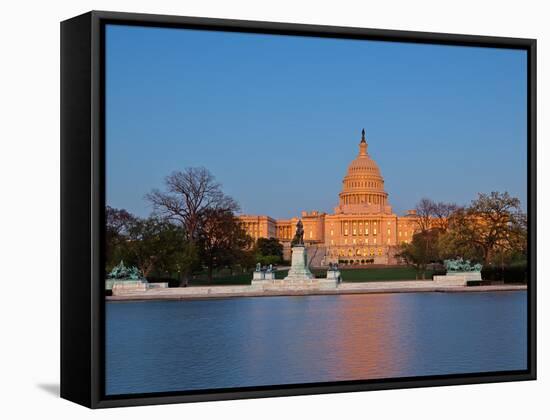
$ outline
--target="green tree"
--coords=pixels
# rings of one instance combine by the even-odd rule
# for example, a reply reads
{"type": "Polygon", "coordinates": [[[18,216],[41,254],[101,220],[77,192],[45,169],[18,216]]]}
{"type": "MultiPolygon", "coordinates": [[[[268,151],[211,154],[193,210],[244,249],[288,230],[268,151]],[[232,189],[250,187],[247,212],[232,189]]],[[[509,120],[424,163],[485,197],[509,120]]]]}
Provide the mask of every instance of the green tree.
{"type": "Polygon", "coordinates": [[[200,251],[198,245],[185,240],[182,246],[172,255],[172,270],[168,271],[177,273],[177,276],[181,286],[185,288],[188,284],[188,276],[184,275],[186,273],[192,273],[201,269],[200,251]]]}
{"type": "Polygon", "coordinates": [[[200,225],[199,242],[203,261],[207,268],[209,281],[212,281],[214,269],[219,267],[230,266],[242,260],[244,251],[251,246],[251,239],[236,219],[232,211],[225,209],[205,209],[200,225]]]}
{"type": "Polygon", "coordinates": [[[257,262],[259,262],[263,265],[267,265],[280,263],[283,258],[283,245],[275,238],[259,238],[256,243],[255,250],[255,254],[257,262]]]}
{"type": "MultiPolygon", "coordinates": [[[[185,249],[186,241],[182,228],[173,224],[166,220],[160,219],[156,217],[151,217],[144,219],[136,218],[132,224],[128,227],[128,232],[127,239],[121,249],[121,257],[130,264],[137,266],[142,272],[145,277],[149,276],[153,271],[162,272],[173,272],[182,265],[182,261],[181,252],[185,249]]],[[[186,262],[187,266],[193,262],[186,262]]]]}
{"type": "Polygon", "coordinates": [[[453,243],[458,247],[466,247],[475,248],[479,253],[484,264],[489,264],[498,254],[519,253],[526,253],[527,245],[527,217],[521,210],[519,198],[512,197],[507,193],[491,192],[490,194],[479,193],[477,199],[473,200],[469,207],[455,212],[449,222],[453,243]]]}
{"type": "Polygon", "coordinates": [[[128,238],[128,228],[135,222],[136,217],[124,209],[116,209],[106,205],[105,214],[105,249],[106,265],[105,269],[108,271],[113,267],[120,262],[119,249],[125,243],[128,238]]]}
{"type": "Polygon", "coordinates": [[[440,232],[438,229],[431,229],[426,231],[417,233],[413,236],[412,241],[401,245],[401,249],[397,256],[401,258],[406,264],[414,267],[417,272],[417,278],[425,279],[428,264],[437,261],[439,258],[439,254],[438,239],[440,232]]]}

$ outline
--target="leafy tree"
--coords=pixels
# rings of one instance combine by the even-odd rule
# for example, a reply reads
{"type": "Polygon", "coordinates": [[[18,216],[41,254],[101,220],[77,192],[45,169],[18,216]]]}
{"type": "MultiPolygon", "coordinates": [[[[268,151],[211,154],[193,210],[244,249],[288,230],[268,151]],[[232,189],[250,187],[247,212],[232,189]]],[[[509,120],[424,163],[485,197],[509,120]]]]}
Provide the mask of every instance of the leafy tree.
{"type": "Polygon", "coordinates": [[[425,279],[428,264],[437,261],[439,258],[438,237],[441,232],[437,229],[433,229],[414,234],[411,243],[401,244],[401,249],[397,256],[403,259],[406,264],[415,268],[417,272],[417,279],[419,275],[423,279],[425,279]]]}
{"type": "Polygon", "coordinates": [[[258,262],[263,266],[268,266],[271,264],[277,264],[281,262],[282,258],[277,255],[263,255],[258,253],[255,257],[256,262],[258,262]]]}
{"type": "Polygon", "coordinates": [[[479,193],[477,199],[472,201],[469,207],[455,212],[449,221],[453,242],[459,247],[471,247],[477,249],[480,254],[484,264],[489,264],[496,255],[500,253],[526,252],[527,246],[527,217],[521,210],[519,198],[511,197],[508,193],[492,192],[488,194],[479,193]]]}
{"type": "Polygon", "coordinates": [[[212,281],[214,268],[233,265],[241,260],[243,251],[251,246],[251,239],[235,218],[233,212],[227,209],[208,209],[204,211],[200,225],[199,238],[199,242],[203,259],[208,271],[208,279],[212,281]]]}
{"type": "Polygon", "coordinates": [[[461,257],[465,259],[478,262],[483,261],[482,253],[471,242],[465,241],[458,237],[458,236],[454,230],[450,229],[439,236],[439,247],[440,259],[454,259],[458,257],[461,257]]]}
{"type": "MultiPolygon", "coordinates": [[[[162,219],[155,217],[151,217],[144,219],[140,219],[136,218],[132,224],[128,227],[128,234],[127,239],[121,251],[124,260],[140,269],[145,277],[151,274],[154,270],[160,272],[171,272],[176,271],[182,264],[183,259],[181,253],[185,249],[186,243],[182,228],[162,219]]],[[[192,262],[184,262],[188,265],[192,265],[192,262]]]]}
{"type": "Polygon", "coordinates": [[[117,248],[127,240],[128,228],[135,222],[136,218],[135,216],[123,209],[117,209],[106,205],[105,214],[105,245],[106,269],[114,267],[121,260],[116,256],[117,248]]]}
{"type": "Polygon", "coordinates": [[[263,265],[276,264],[282,261],[283,257],[283,246],[278,239],[274,238],[259,238],[256,243],[256,247],[255,251],[256,257],[257,262],[259,262],[263,265]]]}
{"type": "Polygon", "coordinates": [[[168,271],[177,273],[178,278],[181,286],[185,287],[188,286],[189,278],[183,274],[190,273],[200,270],[202,268],[200,258],[200,251],[198,245],[185,240],[184,245],[173,254],[173,263],[172,265],[173,269],[168,271]]]}

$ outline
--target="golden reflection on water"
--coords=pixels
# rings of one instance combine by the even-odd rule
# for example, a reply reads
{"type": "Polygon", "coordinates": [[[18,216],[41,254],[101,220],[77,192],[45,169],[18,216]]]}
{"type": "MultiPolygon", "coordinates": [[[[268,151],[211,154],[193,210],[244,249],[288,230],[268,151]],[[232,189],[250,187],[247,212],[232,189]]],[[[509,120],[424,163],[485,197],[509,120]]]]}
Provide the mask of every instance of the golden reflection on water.
{"type": "Polygon", "coordinates": [[[333,308],[337,322],[331,325],[332,329],[329,334],[324,335],[326,339],[325,345],[329,352],[334,352],[333,368],[332,375],[341,379],[365,379],[398,376],[407,361],[407,348],[402,348],[400,335],[406,323],[404,319],[404,312],[393,295],[385,294],[380,294],[367,297],[350,295],[341,296],[333,308]]]}
{"type": "Polygon", "coordinates": [[[400,305],[395,295],[381,294],[365,296],[354,295],[328,296],[324,299],[305,297],[285,298],[287,304],[261,305],[252,305],[247,330],[242,332],[247,338],[241,350],[248,355],[247,372],[259,374],[262,369],[268,370],[275,365],[286,365],[290,374],[296,381],[301,382],[307,377],[317,380],[328,377],[332,380],[352,380],[395,377],[399,376],[409,357],[407,350],[403,345],[403,328],[409,328],[405,311],[400,305]]]}

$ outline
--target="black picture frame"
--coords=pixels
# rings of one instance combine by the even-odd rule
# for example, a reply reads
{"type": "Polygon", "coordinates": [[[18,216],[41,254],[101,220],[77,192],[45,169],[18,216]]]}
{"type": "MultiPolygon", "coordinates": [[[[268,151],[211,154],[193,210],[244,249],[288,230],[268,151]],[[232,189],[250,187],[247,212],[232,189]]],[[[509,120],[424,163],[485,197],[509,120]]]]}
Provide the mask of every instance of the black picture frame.
{"type": "Polygon", "coordinates": [[[526,39],[311,25],[95,11],[61,22],[61,397],[91,408],[96,408],[312,394],[513,381],[536,380],[536,39],[526,39]],[[528,370],[436,376],[414,378],[355,381],[199,391],[143,394],[109,397],[104,393],[104,331],[103,241],[105,197],[104,28],[107,23],[131,25],[184,28],[196,28],[221,31],[375,40],[517,49],[526,50],[528,66],[527,106],[528,212],[528,370]]]}

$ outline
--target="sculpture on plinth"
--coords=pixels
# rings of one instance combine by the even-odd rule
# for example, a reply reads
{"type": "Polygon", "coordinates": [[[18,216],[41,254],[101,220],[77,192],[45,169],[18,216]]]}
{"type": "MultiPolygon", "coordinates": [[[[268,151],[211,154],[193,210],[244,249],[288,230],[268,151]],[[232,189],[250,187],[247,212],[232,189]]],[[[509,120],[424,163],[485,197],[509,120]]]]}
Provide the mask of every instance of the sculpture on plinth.
{"type": "Polygon", "coordinates": [[[143,278],[141,271],[137,267],[133,266],[127,268],[122,260],[121,260],[119,264],[113,268],[107,276],[108,279],[119,280],[134,280],[132,281],[142,280],[143,278]]]}
{"type": "Polygon", "coordinates": [[[127,290],[138,290],[142,291],[147,289],[149,284],[142,274],[141,270],[134,266],[125,266],[124,262],[120,260],[120,263],[111,270],[107,277],[105,284],[106,290],[122,289],[127,290]]]}
{"type": "Polygon", "coordinates": [[[303,224],[301,220],[298,220],[298,221],[296,225],[296,232],[291,244],[292,247],[297,246],[304,246],[304,233],[303,224]]]}
{"type": "Polygon", "coordinates": [[[472,264],[469,260],[465,260],[461,257],[457,257],[456,259],[452,259],[444,260],[444,264],[447,271],[446,275],[433,275],[433,281],[437,284],[449,286],[467,286],[469,281],[481,281],[482,279],[481,273],[482,265],[480,264],[472,264]]]}
{"type": "Polygon", "coordinates": [[[473,265],[469,260],[465,260],[461,257],[457,257],[459,258],[453,259],[444,260],[445,269],[449,272],[481,272],[482,265],[478,263],[473,265]]]}
{"type": "Polygon", "coordinates": [[[291,243],[292,256],[291,257],[291,267],[285,280],[290,281],[295,281],[312,280],[314,277],[309,269],[308,264],[307,251],[304,242],[304,232],[302,220],[299,220],[296,225],[296,232],[294,238],[291,243]]]}

